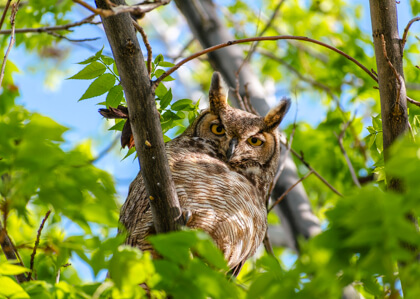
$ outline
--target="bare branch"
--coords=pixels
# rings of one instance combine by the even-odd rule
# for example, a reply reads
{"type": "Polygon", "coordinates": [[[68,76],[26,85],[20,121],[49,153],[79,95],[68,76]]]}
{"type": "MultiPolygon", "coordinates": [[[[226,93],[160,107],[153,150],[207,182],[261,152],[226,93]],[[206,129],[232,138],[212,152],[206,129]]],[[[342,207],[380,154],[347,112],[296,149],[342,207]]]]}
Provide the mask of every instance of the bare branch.
{"type": "Polygon", "coordinates": [[[138,31],[141,35],[144,43],[147,50],[147,68],[149,76],[149,78],[150,78],[152,70],[152,49],[149,42],[148,43],[148,38],[144,30],[137,22],[138,21],[133,20],[133,24],[134,26],[138,31]]]}
{"type": "Polygon", "coordinates": [[[407,101],[415,105],[420,107],[420,102],[414,100],[407,96],[407,101]]]}
{"type": "Polygon", "coordinates": [[[38,230],[34,248],[33,247],[33,251],[31,255],[30,264],[30,269],[31,271],[28,276],[28,280],[30,280],[31,279],[34,265],[34,261],[36,253],[36,251],[38,247],[40,242],[40,238],[42,231],[43,228],[51,212],[51,210],[48,210],[44,217],[38,230]]]}
{"type": "Polygon", "coordinates": [[[46,31],[47,34],[51,35],[60,39],[64,39],[70,42],[81,42],[94,41],[100,39],[100,37],[93,38],[77,39],[72,39],[65,36],[56,32],[51,31],[51,32],[46,31]]]}
{"type": "Polygon", "coordinates": [[[276,36],[254,37],[242,39],[234,40],[207,48],[188,57],[184,59],[178,63],[173,67],[166,72],[162,74],[159,78],[154,81],[154,87],[156,88],[159,83],[165,78],[174,72],[180,67],[186,63],[202,55],[233,45],[243,43],[258,41],[290,40],[295,40],[308,42],[317,44],[327,48],[343,56],[354,63],[360,68],[364,71],[376,82],[378,81],[377,77],[373,73],[357,60],[340,50],[334,47],[322,42],[307,37],[299,36],[282,35],[280,36],[276,36]]]}
{"type": "MultiPolygon", "coordinates": [[[[324,178],[314,169],[313,169],[305,159],[294,150],[291,147],[290,149],[291,153],[296,157],[310,170],[329,188],[335,193],[341,197],[344,196],[338,191],[324,178]]],[[[280,142],[285,145],[287,144],[282,141],[280,142]]]]}
{"type": "Polygon", "coordinates": [[[6,15],[11,2],[11,0],[8,0],[5,6],[0,22],[0,30],[2,26],[6,15]]]}
{"type": "Polygon", "coordinates": [[[345,123],[343,128],[340,134],[338,136],[334,131],[334,134],[336,137],[342,153],[344,156],[349,169],[352,177],[353,181],[358,188],[361,188],[361,185],[355,172],[354,168],[348,155],[344,147],[343,142],[344,135],[346,130],[349,126],[353,120],[351,120],[346,123],[345,123]]]}
{"type": "Polygon", "coordinates": [[[294,184],[287,189],[276,201],[268,210],[267,212],[269,213],[278,203],[280,203],[283,198],[296,186],[301,182],[308,177],[313,173],[314,173],[314,170],[311,169],[306,175],[301,178],[294,184]]]}
{"type": "MultiPolygon", "coordinates": [[[[5,230],[0,221],[0,243],[2,250],[5,255],[7,260],[19,265],[24,266],[21,260],[22,259],[18,259],[17,250],[16,252],[15,247],[8,235],[6,230],[5,230]]],[[[24,282],[28,280],[25,274],[21,274],[15,275],[16,280],[20,283],[24,282]]]]}
{"type": "Polygon", "coordinates": [[[4,76],[5,68],[7,59],[10,51],[15,42],[15,33],[14,35],[15,27],[15,19],[17,11],[18,11],[19,5],[20,0],[18,0],[16,3],[12,4],[12,9],[10,18],[11,26],[11,36],[8,48],[7,49],[3,60],[1,69],[0,74],[0,86],[1,86],[4,76]]]}
{"type": "MultiPolygon", "coordinates": [[[[65,30],[70,31],[71,28],[80,26],[84,24],[89,24],[96,25],[102,23],[100,22],[93,22],[93,18],[97,15],[93,14],[80,21],[63,25],[35,28],[21,28],[15,29],[15,34],[22,33],[40,33],[44,32],[48,33],[48,32],[65,30]]],[[[0,34],[11,34],[11,29],[7,30],[0,30],[0,34]]]]}
{"type": "Polygon", "coordinates": [[[408,32],[412,24],[417,21],[420,21],[420,16],[418,17],[416,17],[410,20],[404,30],[404,31],[401,43],[402,45],[402,49],[404,49],[407,39],[408,32]]]}
{"type": "Polygon", "coordinates": [[[268,231],[268,227],[265,233],[265,236],[263,240],[263,243],[265,248],[267,252],[268,253],[273,256],[274,256],[274,252],[272,246],[269,236],[268,231]]]}

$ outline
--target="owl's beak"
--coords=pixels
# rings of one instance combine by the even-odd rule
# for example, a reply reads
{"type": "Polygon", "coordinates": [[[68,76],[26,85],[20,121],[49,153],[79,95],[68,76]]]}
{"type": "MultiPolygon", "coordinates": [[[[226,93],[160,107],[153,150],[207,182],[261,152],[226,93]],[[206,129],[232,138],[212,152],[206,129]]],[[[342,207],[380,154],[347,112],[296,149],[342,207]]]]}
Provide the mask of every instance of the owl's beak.
{"type": "Polygon", "coordinates": [[[232,138],[229,144],[229,147],[226,153],[227,160],[231,160],[230,159],[232,156],[235,150],[237,143],[238,145],[238,140],[235,136],[234,138],[232,138]]]}

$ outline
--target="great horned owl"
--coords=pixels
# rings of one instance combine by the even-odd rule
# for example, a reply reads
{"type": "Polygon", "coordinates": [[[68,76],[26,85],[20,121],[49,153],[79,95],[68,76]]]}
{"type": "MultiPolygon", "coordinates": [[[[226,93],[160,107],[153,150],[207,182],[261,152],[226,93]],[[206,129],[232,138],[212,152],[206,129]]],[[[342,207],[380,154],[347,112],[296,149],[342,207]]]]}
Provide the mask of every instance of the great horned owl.
{"type": "MultiPolygon", "coordinates": [[[[182,210],[190,212],[186,226],[190,228],[199,228],[207,232],[213,239],[222,252],[234,274],[238,273],[246,259],[251,256],[262,242],[267,228],[266,196],[278,168],[280,152],[280,143],[278,133],[276,129],[290,106],[290,100],[283,100],[263,118],[244,111],[230,107],[227,102],[227,93],[219,73],[215,72],[212,79],[209,95],[210,108],[203,111],[182,135],[165,144],[168,160],[182,210]]],[[[143,250],[152,250],[151,246],[146,240],[147,236],[154,233],[153,221],[147,193],[140,173],[131,184],[128,197],[121,210],[120,220],[127,230],[127,244],[138,247],[143,250]]]]}

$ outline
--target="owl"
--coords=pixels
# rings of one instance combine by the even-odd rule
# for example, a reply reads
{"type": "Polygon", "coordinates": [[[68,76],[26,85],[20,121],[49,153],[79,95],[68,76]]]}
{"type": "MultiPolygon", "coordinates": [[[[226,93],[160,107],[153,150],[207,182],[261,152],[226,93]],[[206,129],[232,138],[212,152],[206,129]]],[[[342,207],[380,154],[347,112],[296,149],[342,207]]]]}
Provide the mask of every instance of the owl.
{"type": "MultiPolygon", "coordinates": [[[[194,122],[178,137],[166,143],[167,156],[181,207],[186,218],[186,227],[201,229],[208,233],[222,252],[233,274],[237,274],[248,257],[252,256],[263,240],[267,227],[267,216],[266,199],[271,184],[279,165],[280,147],[279,135],[277,128],[290,106],[290,100],[284,99],[264,117],[258,116],[229,106],[227,102],[227,90],[219,73],[214,72],[209,93],[209,108],[201,112],[194,122]]],[[[139,249],[153,251],[146,238],[155,232],[151,210],[146,189],[140,173],[131,184],[128,196],[121,210],[120,221],[126,229],[127,235],[126,243],[139,249]]]]}

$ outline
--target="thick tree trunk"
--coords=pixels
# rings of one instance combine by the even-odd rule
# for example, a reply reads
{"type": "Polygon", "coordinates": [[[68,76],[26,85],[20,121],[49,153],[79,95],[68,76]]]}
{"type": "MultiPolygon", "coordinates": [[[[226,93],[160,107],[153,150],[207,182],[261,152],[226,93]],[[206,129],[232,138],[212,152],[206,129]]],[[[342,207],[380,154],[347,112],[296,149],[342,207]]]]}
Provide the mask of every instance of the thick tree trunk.
{"type": "MultiPolygon", "coordinates": [[[[309,238],[320,231],[319,221],[313,213],[305,191],[301,183],[288,194],[278,207],[280,212],[281,219],[287,235],[286,241],[289,247],[298,250],[298,237],[303,236],[309,238]]],[[[234,39],[219,19],[213,3],[209,0],[200,1],[196,0],[189,1],[175,0],[176,4],[186,19],[194,35],[204,48],[229,41],[234,39]]],[[[236,82],[235,73],[242,64],[244,57],[243,52],[239,46],[231,46],[208,54],[210,62],[214,69],[220,72],[230,87],[236,87],[236,82]]],[[[249,65],[245,63],[239,75],[240,87],[240,95],[245,96],[244,84],[249,83],[248,88],[251,102],[254,107],[261,115],[265,115],[270,108],[265,99],[265,91],[257,77],[252,71],[249,65]]],[[[291,157],[287,156],[285,161],[286,165],[280,178],[276,183],[272,195],[273,198],[277,198],[294,183],[299,179],[295,165],[291,157]]]]}
{"type": "MultiPolygon", "coordinates": [[[[168,164],[158,112],[156,108],[154,91],[151,87],[151,83],[145,65],[144,60],[132,21],[130,13],[123,13],[101,19],[112,50],[125,94],[130,117],[130,122],[141,167],[141,172],[149,196],[156,232],[167,232],[177,229],[177,223],[182,223],[181,210],[168,164]]],[[[95,0],[98,8],[108,9],[107,5],[105,0],[95,0]]],[[[123,0],[112,0],[117,4],[124,4],[123,0]]]]}
{"type": "MultiPolygon", "coordinates": [[[[408,130],[408,123],[405,82],[403,70],[403,51],[398,32],[397,13],[396,0],[370,0],[370,8],[373,36],[378,76],[381,108],[383,135],[383,144],[386,164],[388,157],[387,150],[398,137],[408,130]]],[[[400,190],[399,181],[390,178],[389,183],[389,187],[393,189],[400,190]]]]}

